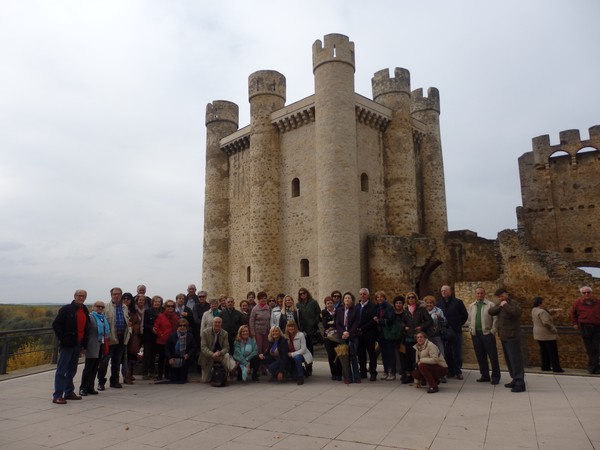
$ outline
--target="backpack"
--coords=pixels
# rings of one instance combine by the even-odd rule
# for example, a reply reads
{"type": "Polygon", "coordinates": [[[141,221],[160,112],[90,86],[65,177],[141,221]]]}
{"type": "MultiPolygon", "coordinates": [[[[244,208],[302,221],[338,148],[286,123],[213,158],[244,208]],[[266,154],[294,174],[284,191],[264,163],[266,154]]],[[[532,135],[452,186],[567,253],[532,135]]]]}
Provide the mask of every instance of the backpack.
{"type": "Polygon", "coordinates": [[[214,362],[211,372],[210,384],[214,387],[223,387],[227,385],[227,372],[224,366],[218,362],[214,362]]]}

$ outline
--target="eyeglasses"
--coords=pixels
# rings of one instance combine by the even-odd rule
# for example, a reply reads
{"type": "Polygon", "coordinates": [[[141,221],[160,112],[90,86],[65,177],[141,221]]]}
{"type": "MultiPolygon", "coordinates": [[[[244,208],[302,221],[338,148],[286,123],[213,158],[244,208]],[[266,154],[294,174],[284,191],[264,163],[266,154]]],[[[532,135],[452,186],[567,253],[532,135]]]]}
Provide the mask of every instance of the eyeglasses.
{"type": "Polygon", "coordinates": [[[416,297],[414,296],[409,296],[406,298],[411,299],[416,299],[416,297]]]}
{"type": "Polygon", "coordinates": [[[175,305],[167,305],[164,307],[169,308],[175,308],[175,305]]]}
{"type": "Polygon", "coordinates": [[[104,309],[106,307],[104,306],[98,305],[94,305],[95,309],[96,308],[104,309]]]}
{"type": "Polygon", "coordinates": [[[299,295],[307,295],[307,293],[305,292],[300,292],[299,295]]]}
{"type": "Polygon", "coordinates": [[[336,298],[341,298],[341,295],[335,294],[331,297],[336,298]]]}
{"type": "Polygon", "coordinates": [[[590,294],[593,292],[591,291],[582,291],[582,294],[590,294]]]}
{"type": "Polygon", "coordinates": [[[187,328],[187,325],[183,324],[178,324],[178,327],[183,327],[187,328]]]}

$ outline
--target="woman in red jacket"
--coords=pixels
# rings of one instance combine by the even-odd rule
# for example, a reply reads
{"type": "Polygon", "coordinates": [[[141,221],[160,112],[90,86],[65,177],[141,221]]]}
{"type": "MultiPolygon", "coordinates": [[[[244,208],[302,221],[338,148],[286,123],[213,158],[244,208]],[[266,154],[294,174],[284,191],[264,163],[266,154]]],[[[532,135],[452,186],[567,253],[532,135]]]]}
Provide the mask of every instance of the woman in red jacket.
{"type": "Polygon", "coordinates": [[[179,318],[175,313],[175,302],[172,300],[167,300],[165,304],[165,309],[163,313],[159,314],[154,323],[153,331],[156,336],[156,349],[158,356],[157,381],[161,381],[165,372],[165,346],[170,334],[176,332],[178,326],[179,318]]]}

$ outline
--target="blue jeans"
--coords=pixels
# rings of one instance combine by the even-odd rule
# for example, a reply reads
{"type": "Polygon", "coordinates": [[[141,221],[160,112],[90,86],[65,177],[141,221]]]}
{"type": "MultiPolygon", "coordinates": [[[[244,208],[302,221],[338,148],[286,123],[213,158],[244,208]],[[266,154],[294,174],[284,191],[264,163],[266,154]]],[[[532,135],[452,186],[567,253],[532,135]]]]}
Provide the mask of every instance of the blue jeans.
{"type": "Polygon", "coordinates": [[[297,379],[303,377],[304,377],[304,371],[303,364],[305,360],[303,356],[301,355],[297,355],[292,358],[291,359],[291,363],[292,365],[291,370],[293,379],[297,379]]]}
{"type": "Polygon", "coordinates": [[[394,375],[396,374],[396,365],[395,346],[395,341],[388,340],[383,338],[380,338],[379,342],[381,350],[381,355],[385,374],[390,373],[394,375]]]}
{"type": "Polygon", "coordinates": [[[55,391],[52,398],[58,398],[69,395],[74,392],[74,387],[73,380],[77,371],[78,362],[81,351],[81,343],[77,343],[75,347],[60,347],[60,348],[55,377],[55,391]]]}

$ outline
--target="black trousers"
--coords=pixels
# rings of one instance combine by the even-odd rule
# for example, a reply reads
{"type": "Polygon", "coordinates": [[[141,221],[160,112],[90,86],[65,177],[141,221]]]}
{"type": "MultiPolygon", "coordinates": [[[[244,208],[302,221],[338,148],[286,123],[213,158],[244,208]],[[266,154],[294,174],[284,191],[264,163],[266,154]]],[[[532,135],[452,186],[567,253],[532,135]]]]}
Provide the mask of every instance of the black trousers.
{"type": "Polygon", "coordinates": [[[600,368],[599,364],[600,346],[600,325],[592,325],[580,324],[580,333],[584,342],[584,343],[588,357],[588,370],[591,374],[597,372],[600,368]]]}
{"type": "Polygon", "coordinates": [[[490,374],[489,370],[490,364],[492,369],[491,380],[495,381],[499,381],[501,376],[495,335],[491,334],[483,334],[483,332],[477,332],[476,335],[472,335],[472,341],[482,379],[490,379],[490,374]]]}
{"type": "Polygon", "coordinates": [[[541,362],[541,370],[546,371],[552,370],[556,372],[562,370],[559,360],[557,345],[557,340],[550,340],[544,341],[540,340],[538,343],[540,348],[541,362]]]}
{"type": "Polygon", "coordinates": [[[377,374],[376,366],[377,368],[377,355],[375,349],[375,339],[366,338],[362,335],[359,339],[358,347],[357,351],[358,355],[358,359],[361,376],[366,376],[367,372],[367,355],[368,353],[369,361],[368,371],[372,376],[377,374]]]}
{"type": "Polygon", "coordinates": [[[509,341],[502,341],[502,346],[509,372],[515,387],[524,386],[524,365],[520,340],[515,340],[509,341]]]}

